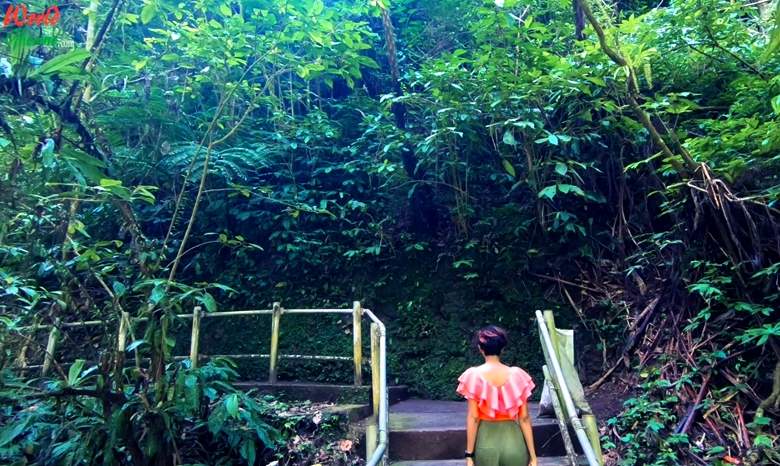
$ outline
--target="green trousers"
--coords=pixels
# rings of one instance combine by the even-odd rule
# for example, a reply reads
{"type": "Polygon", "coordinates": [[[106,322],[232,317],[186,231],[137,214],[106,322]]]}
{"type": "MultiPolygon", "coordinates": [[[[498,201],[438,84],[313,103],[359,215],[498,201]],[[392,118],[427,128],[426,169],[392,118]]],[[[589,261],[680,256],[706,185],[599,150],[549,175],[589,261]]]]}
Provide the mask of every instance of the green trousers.
{"type": "Polygon", "coordinates": [[[487,421],[483,420],[479,424],[474,455],[475,466],[527,466],[529,462],[529,455],[523,434],[517,422],[513,421],[487,421]]]}

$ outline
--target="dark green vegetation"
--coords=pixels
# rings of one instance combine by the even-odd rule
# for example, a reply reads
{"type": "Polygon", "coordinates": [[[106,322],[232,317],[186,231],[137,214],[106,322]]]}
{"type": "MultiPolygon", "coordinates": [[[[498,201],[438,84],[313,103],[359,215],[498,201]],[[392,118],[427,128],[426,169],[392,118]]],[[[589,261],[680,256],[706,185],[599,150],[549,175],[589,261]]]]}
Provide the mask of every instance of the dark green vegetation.
{"type": "MultiPolygon", "coordinates": [[[[81,1],[64,6],[58,27],[0,28],[0,326],[0,460],[26,464],[166,464],[271,457],[282,448],[266,401],[232,393],[223,364],[193,371],[170,360],[186,346],[173,315],[201,304],[209,312],[282,303],[289,307],[347,306],[357,298],[383,317],[391,332],[392,377],[424,396],[451,397],[455,378],[471,360],[468,337],[473,328],[489,321],[509,328],[516,341],[508,358],[540,377],[538,346],[531,315],[535,308],[555,308],[562,323],[577,327],[583,376],[595,381],[606,372],[630,391],[622,415],[605,423],[610,459],[628,465],[710,464],[737,457],[747,464],[778,464],[777,416],[780,405],[779,240],[780,155],[780,34],[773,34],[775,15],[768,2],[736,3],[715,0],[603,3],[576,1],[580,32],[570,2],[415,0],[110,1],[81,1]],[[25,340],[19,326],[101,318],[116,324],[122,311],[151,319],[134,347],[152,360],[148,366],[116,369],[114,330],[90,336],[92,372],[53,371],[52,380],[21,380],[12,375],[21,346],[40,359],[40,341],[25,340]],[[42,37],[55,37],[59,46],[39,46],[42,37]]],[[[283,325],[282,346],[303,353],[348,354],[349,321],[334,319],[283,325]]],[[[251,326],[235,323],[233,328],[204,328],[204,353],[218,347],[238,352],[267,345],[267,320],[251,326]]],[[[281,377],[349,381],[349,367],[282,364],[281,377]]],[[[257,367],[242,369],[246,377],[264,373],[257,367]]],[[[311,462],[288,454],[288,464],[311,462]]]]}

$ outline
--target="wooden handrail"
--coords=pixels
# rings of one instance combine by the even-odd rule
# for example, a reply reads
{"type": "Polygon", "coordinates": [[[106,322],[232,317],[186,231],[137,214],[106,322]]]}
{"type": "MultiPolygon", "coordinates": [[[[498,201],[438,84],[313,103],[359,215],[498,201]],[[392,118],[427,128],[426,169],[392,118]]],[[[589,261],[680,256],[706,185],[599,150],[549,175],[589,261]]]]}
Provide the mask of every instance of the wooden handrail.
{"type": "MultiPolygon", "coordinates": [[[[176,314],[177,318],[192,320],[191,329],[190,352],[189,356],[174,356],[175,360],[190,360],[193,367],[197,367],[200,358],[225,357],[240,359],[260,358],[269,359],[269,383],[276,383],[278,376],[278,359],[298,360],[353,361],[353,383],[357,386],[362,385],[363,356],[362,321],[364,312],[371,312],[363,308],[359,301],[354,301],[352,309],[338,308],[284,309],[279,302],[275,303],[271,309],[254,309],[204,313],[200,306],[195,307],[193,313],[176,314]],[[353,342],[353,356],[279,354],[279,345],[281,326],[281,318],[282,314],[352,314],[353,342]],[[257,353],[247,353],[227,355],[200,355],[200,326],[203,319],[247,316],[270,315],[272,320],[270,349],[269,354],[257,353]]],[[[88,320],[90,321],[58,322],[54,324],[19,327],[17,332],[30,331],[34,333],[41,331],[49,331],[49,339],[47,343],[46,359],[42,365],[25,365],[24,369],[34,369],[41,368],[44,376],[52,364],[62,328],[82,328],[107,325],[113,322],[104,320],[88,320]]],[[[148,317],[131,318],[125,316],[120,319],[117,340],[117,350],[123,353],[127,345],[127,333],[132,322],[148,322],[148,317]]],[[[378,358],[378,339],[372,326],[371,339],[371,353],[372,385],[376,385],[373,373],[379,373],[375,363],[378,358]]]]}
{"type": "MultiPolygon", "coordinates": [[[[363,308],[359,301],[354,301],[352,309],[284,309],[279,302],[273,304],[272,309],[242,310],[211,313],[203,313],[200,306],[195,307],[192,313],[177,314],[178,319],[192,319],[191,330],[190,352],[188,356],[174,356],[173,360],[190,360],[193,368],[197,368],[200,358],[269,359],[269,383],[277,383],[279,359],[296,360],[353,361],[354,385],[362,386],[363,357],[362,348],[362,319],[367,316],[371,322],[370,329],[370,358],[372,394],[372,406],[376,421],[374,441],[368,445],[368,466],[375,466],[384,462],[389,448],[388,423],[388,408],[386,362],[386,330],[384,325],[371,310],[363,308]],[[279,354],[281,317],[285,314],[352,314],[353,344],[352,356],[279,354]],[[270,314],[272,321],[270,348],[269,354],[259,353],[248,354],[210,355],[200,354],[200,327],[203,319],[270,314]]],[[[29,331],[33,333],[48,330],[49,334],[44,362],[40,365],[26,365],[26,358],[20,358],[24,363],[22,370],[36,369],[40,368],[44,376],[55,361],[54,355],[62,329],[106,325],[114,321],[94,321],[64,322],[55,321],[54,325],[36,325],[18,328],[17,331],[29,331]]],[[[124,312],[119,320],[117,336],[117,353],[124,355],[127,348],[127,335],[132,332],[132,323],[148,321],[148,318],[131,318],[124,312]]],[[[115,363],[124,366],[124,359],[115,363]]],[[[141,363],[136,351],[137,364],[141,363]]],[[[60,366],[68,366],[73,363],[64,363],[60,366]]]]}

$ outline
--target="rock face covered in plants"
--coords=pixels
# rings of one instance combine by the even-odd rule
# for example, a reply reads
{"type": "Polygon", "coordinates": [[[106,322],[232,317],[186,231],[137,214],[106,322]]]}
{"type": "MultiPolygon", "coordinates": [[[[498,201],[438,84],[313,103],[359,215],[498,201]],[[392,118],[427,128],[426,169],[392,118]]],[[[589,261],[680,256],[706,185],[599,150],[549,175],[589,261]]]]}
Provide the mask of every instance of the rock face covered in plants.
{"type": "MultiPolygon", "coordinates": [[[[578,367],[607,416],[602,427],[611,462],[622,464],[772,464],[777,458],[780,399],[778,167],[780,97],[778,16],[769,2],[692,1],[553,4],[539,1],[373,0],[204,0],[190,3],[109,1],[61,5],[57,23],[0,28],[0,417],[0,462],[51,464],[163,464],[279,461],[282,465],[351,460],[339,438],[309,424],[297,432],[271,414],[273,403],[231,390],[233,379],[264,377],[263,364],[221,362],[195,370],[172,358],[187,352],[188,332],[176,315],[200,305],[206,312],[268,307],[276,300],[288,307],[345,307],[359,299],[389,324],[391,383],[407,383],[418,396],[452,398],[454,378],[476,359],[468,342],[474,328],[490,322],[506,327],[514,339],[506,358],[542,377],[533,310],[554,308],[560,325],[576,328],[578,367]],[[47,335],[30,328],[83,320],[106,320],[99,330],[65,330],[47,378],[20,367],[42,363],[47,335]],[[147,319],[133,329],[125,354],[115,352],[120,316],[147,319]]],[[[348,355],[352,322],[339,318],[285,318],[280,342],[282,353],[348,355]]],[[[201,345],[205,354],[265,353],[270,335],[267,319],[204,322],[201,345]]],[[[283,362],[280,378],[348,383],[351,367],[343,363],[283,362]]],[[[45,11],[50,5],[31,0],[28,11],[45,11]]]]}

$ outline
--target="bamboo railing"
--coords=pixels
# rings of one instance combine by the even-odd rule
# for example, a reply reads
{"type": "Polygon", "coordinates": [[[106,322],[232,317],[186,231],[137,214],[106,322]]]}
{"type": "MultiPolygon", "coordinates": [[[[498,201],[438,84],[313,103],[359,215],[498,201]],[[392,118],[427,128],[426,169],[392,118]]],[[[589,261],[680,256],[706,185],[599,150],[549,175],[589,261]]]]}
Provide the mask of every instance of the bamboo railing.
{"type": "Polygon", "coordinates": [[[570,464],[576,466],[576,455],[566,427],[567,422],[571,425],[586,458],[589,466],[602,466],[604,463],[596,420],[589,405],[585,399],[583,389],[576,371],[573,365],[572,357],[566,350],[565,342],[559,340],[563,333],[573,340],[573,332],[566,333],[556,328],[552,311],[541,312],[537,310],[536,315],[544,356],[547,364],[543,368],[547,385],[550,391],[556,416],[559,421],[570,464]]]}
{"type": "MultiPolygon", "coordinates": [[[[195,307],[192,313],[178,314],[178,318],[192,320],[189,356],[173,356],[174,360],[189,360],[194,369],[202,358],[225,357],[235,359],[269,359],[268,383],[277,384],[278,364],[280,359],[332,361],[353,361],[353,384],[361,387],[363,383],[362,321],[365,316],[370,320],[370,358],[372,403],[375,425],[369,425],[372,439],[367,446],[368,466],[374,466],[385,463],[388,446],[388,406],[386,364],[386,331],[384,325],[370,309],[364,309],[359,301],[354,301],[352,309],[284,309],[279,302],[273,303],[272,309],[242,310],[211,313],[204,313],[200,306],[195,307]],[[280,354],[279,350],[282,316],[294,314],[352,314],[353,351],[351,356],[280,354]],[[269,353],[214,355],[205,355],[200,353],[200,334],[201,322],[205,319],[227,318],[239,316],[252,316],[271,315],[271,333],[269,353]]],[[[18,368],[24,370],[41,369],[41,376],[46,376],[55,362],[55,357],[62,330],[70,328],[81,328],[104,326],[109,322],[99,320],[72,322],[61,322],[57,320],[53,324],[19,327],[19,331],[35,334],[40,331],[49,331],[43,362],[39,365],[27,365],[26,355],[29,345],[25,342],[17,360],[18,368]]],[[[116,363],[121,365],[127,349],[127,336],[132,330],[132,323],[148,321],[148,318],[132,318],[124,311],[120,317],[117,333],[117,353],[122,360],[116,363]]],[[[141,363],[136,351],[137,364],[141,363]]]]}
{"type": "MultiPolygon", "coordinates": [[[[225,357],[239,359],[269,359],[269,367],[268,382],[273,383],[277,382],[278,365],[279,359],[332,361],[353,361],[353,381],[356,386],[363,385],[362,368],[364,362],[362,350],[362,327],[363,309],[360,303],[356,301],[351,309],[284,309],[279,302],[274,303],[272,309],[230,311],[214,313],[203,313],[201,306],[196,306],[192,313],[177,314],[178,318],[192,320],[189,356],[173,356],[177,360],[189,359],[193,367],[197,367],[200,359],[207,357],[225,357]],[[352,314],[353,352],[352,357],[347,356],[279,354],[279,340],[282,314],[352,314]],[[205,355],[200,353],[200,328],[203,319],[222,318],[241,316],[256,316],[259,315],[271,315],[271,336],[269,353],[257,353],[205,355]]],[[[20,327],[19,331],[35,332],[49,330],[43,364],[38,365],[23,365],[24,370],[41,369],[41,375],[47,375],[50,370],[63,329],[103,326],[109,322],[99,320],[64,322],[55,321],[55,324],[20,327]]],[[[127,334],[132,323],[145,322],[149,318],[131,318],[123,312],[117,334],[117,349],[121,352],[125,351],[127,344],[127,334]]],[[[26,361],[26,355],[21,353],[19,361],[26,361]]]]}

